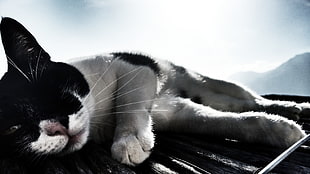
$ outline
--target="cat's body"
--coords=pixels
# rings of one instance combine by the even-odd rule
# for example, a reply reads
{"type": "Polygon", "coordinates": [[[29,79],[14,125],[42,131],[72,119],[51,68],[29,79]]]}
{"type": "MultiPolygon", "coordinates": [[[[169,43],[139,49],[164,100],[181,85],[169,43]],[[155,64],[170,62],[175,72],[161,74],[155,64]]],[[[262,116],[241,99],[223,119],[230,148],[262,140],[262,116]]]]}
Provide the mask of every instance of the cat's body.
{"type": "MultiPolygon", "coordinates": [[[[10,140],[13,145],[16,138],[9,137],[24,130],[19,137],[27,140],[20,141],[28,146],[25,151],[44,154],[66,153],[78,150],[90,139],[99,142],[113,139],[113,144],[111,148],[112,156],[120,162],[131,165],[136,165],[144,161],[149,155],[154,145],[155,138],[152,130],[198,133],[248,142],[257,143],[281,147],[287,147],[306,135],[297,123],[280,116],[296,119],[309,113],[310,105],[306,103],[298,104],[291,102],[270,101],[252,93],[232,83],[212,79],[187,70],[168,62],[137,54],[123,53],[115,53],[90,57],[70,63],[73,67],[56,63],[49,60],[48,54],[39,46],[30,33],[14,20],[5,17],[1,24],[1,31],[3,43],[9,62],[9,71],[2,80],[3,91],[10,90],[10,86],[19,85],[28,87],[31,94],[11,94],[4,98],[27,98],[26,106],[31,106],[31,113],[13,119],[7,128],[2,130],[3,138],[10,140]],[[32,136],[27,135],[22,123],[17,120],[32,117],[37,115],[32,124],[26,122],[26,126],[34,126],[33,131],[39,131],[32,136]],[[50,90],[38,94],[35,92],[47,85],[55,87],[50,90]],[[42,100],[49,106],[57,109],[45,109],[46,105],[36,102],[42,100]],[[63,104],[53,107],[53,102],[63,104]],[[58,98],[57,94],[65,97],[58,98]],[[71,100],[64,102],[67,97],[71,100]],[[54,82],[49,81],[54,78],[54,82]],[[13,132],[9,131],[13,128],[13,132]]],[[[9,110],[0,115],[1,120],[10,120],[8,113],[13,112],[9,110]]],[[[16,106],[20,99],[14,99],[11,106],[16,106]]],[[[22,143],[15,143],[18,148],[22,143]]],[[[0,109],[5,110],[1,104],[0,109]]]]}
{"type": "Polygon", "coordinates": [[[115,137],[115,143],[112,149],[112,153],[117,160],[133,165],[141,162],[149,155],[149,151],[153,146],[154,140],[150,118],[153,120],[153,128],[158,131],[167,131],[199,133],[220,137],[236,139],[251,142],[286,147],[301,138],[304,134],[296,124],[279,116],[266,114],[261,112],[271,107],[270,112],[288,112],[293,117],[297,115],[296,103],[270,101],[249,92],[234,84],[205,77],[168,62],[154,59],[136,54],[124,53],[116,53],[118,54],[101,55],[85,58],[79,61],[70,63],[83,73],[91,87],[92,103],[98,103],[92,105],[95,112],[91,114],[91,126],[90,137],[97,141],[103,141],[115,137]],[[134,157],[126,158],[138,150],[142,157],[134,157]],[[117,120],[125,120],[123,125],[115,124],[117,120]],[[137,62],[130,62],[126,60],[135,58],[137,62]],[[144,64],[140,63],[146,59],[150,60],[144,64]],[[114,129],[125,129],[114,133],[114,129]],[[132,146],[138,146],[133,149],[127,149],[132,146]],[[248,111],[262,111],[260,112],[246,112],[248,111]],[[128,134],[134,137],[128,138],[128,134]],[[141,139],[141,143],[135,141],[141,139]],[[127,135],[124,139],[122,134],[127,135]],[[148,142],[143,145],[142,141],[148,142]],[[144,150],[139,149],[141,145],[144,150]],[[118,141],[118,136],[122,137],[118,141]]]}

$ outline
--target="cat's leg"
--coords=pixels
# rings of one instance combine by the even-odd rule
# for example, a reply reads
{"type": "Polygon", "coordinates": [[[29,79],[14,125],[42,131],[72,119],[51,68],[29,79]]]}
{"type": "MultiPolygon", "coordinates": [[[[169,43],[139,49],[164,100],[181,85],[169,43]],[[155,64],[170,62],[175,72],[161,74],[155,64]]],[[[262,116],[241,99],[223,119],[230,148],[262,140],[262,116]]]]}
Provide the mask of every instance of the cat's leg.
{"type": "Polygon", "coordinates": [[[222,112],[193,102],[188,99],[168,97],[164,99],[158,100],[154,106],[153,119],[155,124],[154,125],[155,130],[162,131],[189,132],[187,133],[200,133],[221,138],[227,138],[239,140],[244,142],[264,144],[279,147],[288,147],[300,139],[305,136],[305,132],[294,121],[275,115],[271,115],[261,112],[246,112],[242,113],[222,112]],[[155,112],[158,108],[167,110],[167,113],[155,112]]]}
{"type": "Polygon", "coordinates": [[[175,71],[168,71],[168,78],[164,91],[167,89],[173,91],[177,95],[183,98],[189,98],[193,101],[219,110],[225,111],[236,112],[253,111],[257,106],[256,99],[261,97],[250,91],[236,84],[220,80],[213,79],[191,71],[185,69],[181,67],[176,66],[174,67],[170,67],[175,69],[175,71]]]}
{"type": "Polygon", "coordinates": [[[130,75],[124,79],[119,79],[118,84],[117,94],[115,97],[115,104],[116,125],[113,143],[111,149],[112,157],[122,163],[133,166],[141,163],[149,156],[154,144],[154,136],[152,130],[152,120],[150,114],[151,107],[156,91],[156,77],[150,69],[146,68],[140,68],[137,72],[130,75]]]}
{"type": "Polygon", "coordinates": [[[310,116],[310,104],[306,103],[298,104],[294,102],[278,101],[274,101],[266,99],[245,88],[233,83],[228,82],[220,80],[212,79],[190,71],[186,71],[182,73],[176,73],[169,84],[170,88],[177,89],[176,93],[183,97],[184,93],[186,98],[190,98],[194,102],[203,104],[222,111],[239,112],[253,111],[262,112],[266,112],[286,117],[290,119],[297,120],[302,116],[310,116]]]}
{"type": "Polygon", "coordinates": [[[298,120],[302,117],[309,117],[310,115],[310,103],[298,103],[289,101],[285,101],[271,100],[263,98],[261,98],[255,100],[258,105],[257,108],[257,110],[280,115],[293,120],[298,120]]]}

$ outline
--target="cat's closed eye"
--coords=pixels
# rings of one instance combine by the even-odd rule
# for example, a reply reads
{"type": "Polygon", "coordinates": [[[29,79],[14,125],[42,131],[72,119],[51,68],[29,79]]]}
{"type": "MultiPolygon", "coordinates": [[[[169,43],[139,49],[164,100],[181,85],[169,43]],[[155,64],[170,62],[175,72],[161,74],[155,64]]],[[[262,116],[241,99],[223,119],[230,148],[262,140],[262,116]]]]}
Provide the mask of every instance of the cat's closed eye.
{"type": "Polygon", "coordinates": [[[7,136],[5,135],[10,135],[14,133],[21,128],[21,125],[16,125],[12,126],[9,128],[1,132],[0,131],[0,135],[7,136]]]}

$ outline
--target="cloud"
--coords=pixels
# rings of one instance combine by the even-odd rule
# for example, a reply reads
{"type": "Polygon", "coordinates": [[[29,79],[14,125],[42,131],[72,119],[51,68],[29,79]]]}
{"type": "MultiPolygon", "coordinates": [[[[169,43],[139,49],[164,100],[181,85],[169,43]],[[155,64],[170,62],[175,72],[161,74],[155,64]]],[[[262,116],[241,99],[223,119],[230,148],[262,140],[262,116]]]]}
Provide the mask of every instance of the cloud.
{"type": "MultiPolygon", "coordinates": [[[[170,60],[202,73],[208,73],[212,76],[222,77],[240,69],[242,64],[247,65],[256,60],[266,61],[270,64],[281,62],[285,59],[295,54],[309,50],[309,28],[308,17],[310,13],[310,0],[275,0],[271,3],[267,0],[254,0],[254,2],[246,0],[229,1],[225,0],[212,1],[200,0],[159,0],[155,1],[141,0],[42,0],[23,0],[19,1],[5,0],[0,0],[0,15],[13,17],[20,21],[27,26],[55,60],[63,61],[67,57],[76,57],[104,52],[117,51],[141,51],[157,57],[170,60]],[[218,67],[226,70],[220,72],[218,67]]],[[[265,69],[261,66],[252,66],[252,70],[265,69]]],[[[0,47],[0,57],[5,54],[0,47]]],[[[2,64],[3,57],[0,61],[0,72],[2,64]]]]}
{"type": "Polygon", "coordinates": [[[95,8],[101,7],[107,5],[107,3],[111,2],[111,0],[84,0],[85,4],[89,7],[97,7],[95,8]]]}
{"type": "Polygon", "coordinates": [[[310,0],[294,0],[298,3],[300,3],[308,7],[310,7],[310,0]]]}
{"type": "Polygon", "coordinates": [[[86,7],[95,8],[101,8],[109,6],[112,6],[116,4],[121,4],[127,2],[132,3],[130,2],[134,2],[137,0],[83,0],[86,5],[86,7]]]}

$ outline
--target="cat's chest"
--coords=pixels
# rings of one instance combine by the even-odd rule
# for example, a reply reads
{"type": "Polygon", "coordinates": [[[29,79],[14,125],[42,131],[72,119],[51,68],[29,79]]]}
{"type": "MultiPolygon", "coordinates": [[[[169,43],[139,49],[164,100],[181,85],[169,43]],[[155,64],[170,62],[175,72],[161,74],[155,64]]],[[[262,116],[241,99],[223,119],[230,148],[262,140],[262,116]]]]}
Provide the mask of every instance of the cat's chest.
{"type": "Polygon", "coordinates": [[[117,85],[116,65],[113,62],[113,57],[103,56],[97,56],[99,57],[90,58],[72,63],[72,65],[76,67],[85,77],[89,85],[90,91],[90,96],[94,99],[88,101],[92,102],[86,104],[91,105],[91,109],[95,115],[97,111],[98,112],[108,112],[111,108],[113,104],[113,99],[117,85]]]}
{"type": "Polygon", "coordinates": [[[112,137],[115,126],[115,115],[129,113],[142,111],[144,109],[149,109],[151,108],[150,104],[157,90],[156,86],[157,79],[155,74],[152,69],[147,66],[135,65],[113,57],[105,56],[107,57],[102,56],[98,57],[90,58],[71,64],[76,67],[85,77],[89,85],[90,89],[89,100],[84,104],[88,109],[90,113],[91,133],[91,137],[101,141],[103,137],[112,137]]]}
{"type": "Polygon", "coordinates": [[[98,139],[102,140],[102,137],[109,139],[111,135],[113,135],[115,121],[113,115],[115,95],[115,92],[117,88],[117,78],[115,70],[117,65],[116,66],[115,62],[113,66],[113,59],[110,57],[97,57],[70,63],[74,66],[83,74],[87,81],[90,89],[90,93],[87,100],[85,100],[84,106],[86,106],[90,113],[90,136],[94,139],[98,139]]]}

